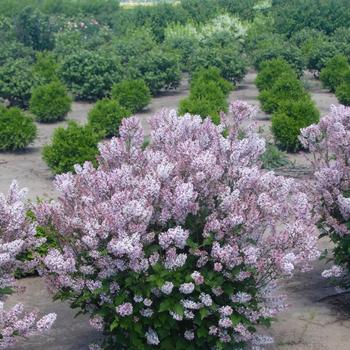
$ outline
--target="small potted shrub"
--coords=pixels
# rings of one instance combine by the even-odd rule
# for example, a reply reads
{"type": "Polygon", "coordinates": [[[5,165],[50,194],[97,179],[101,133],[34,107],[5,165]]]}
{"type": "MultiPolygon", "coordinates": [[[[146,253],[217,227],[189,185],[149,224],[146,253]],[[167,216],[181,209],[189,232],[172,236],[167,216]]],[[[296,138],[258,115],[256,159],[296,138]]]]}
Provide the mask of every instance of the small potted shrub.
{"type": "Polygon", "coordinates": [[[127,109],[121,106],[117,101],[108,99],[103,99],[98,101],[88,115],[88,123],[92,128],[94,130],[100,133],[103,133],[105,137],[110,137],[118,135],[119,131],[119,127],[122,119],[130,116],[131,112],[127,109]]]}
{"type": "Polygon", "coordinates": [[[45,85],[38,86],[35,88],[33,90],[31,98],[29,102],[30,110],[36,117],[37,120],[41,122],[54,122],[58,121],[63,120],[71,108],[72,100],[68,95],[65,86],[61,82],[57,81],[53,81],[45,85]]]}
{"type": "Polygon", "coordinates": [[[150,91],[148,87],[142,79],[136,80],[126,80],[114,85],[111,93],[113,99],[119,102],[120,105],[126,108],[133,113],[140,111],[148,105],[151,99],[151,95],[150,91]]]}
{"type": "Polygon", "coordinates": [[[52,143],[43,147],[43,158],[52,171],[56,174],[72,171],[74,171],[74,164],[82,164],[86,161],[90,161],[94,162],[98,151],[97,149],[97,145],[102,136],[101,134],[95,132],[91,127],[78,125],[75,121],[69,121],[67,128],[57,128],[53,134],[52,143]]]}
{"type": "Polygon", "coordinates": [[[19,109],[15,107],[9,108],[4,107],[0,105],[0,150],[4,151],[9,150],[18,150],[24,148],[34,141],[37,134],[37,129],[35,124],[31,118],[27,116],[19,109]]]}

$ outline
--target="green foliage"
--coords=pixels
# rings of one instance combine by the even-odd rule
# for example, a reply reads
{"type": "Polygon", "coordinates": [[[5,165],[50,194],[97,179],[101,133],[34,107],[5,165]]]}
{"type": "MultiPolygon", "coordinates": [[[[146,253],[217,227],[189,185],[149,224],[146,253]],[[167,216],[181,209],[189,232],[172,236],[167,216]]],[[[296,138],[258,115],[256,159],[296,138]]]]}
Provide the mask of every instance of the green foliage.
{"type": "Polygon", "coordinates": [[[27,60],[23,59],[19,59],[15,60],[11,60],[7,61],[4,65],[0,66],[0,97],[9,101],[11,105],[19,106],[24,108],[28,106],[28,103],[31,96],[31,89],[34,83],[34,79],[31,68],[29,65],[27,60]]]}
{"type": "Polygon", "coordinates": [[[130,116],[131,112],[127,109],[123,107],[115,100],[104,99],[97,102],[93,108],[89,113],[88,118],[88,125],[95,131],[101,134],[103,134],[107,137],[118,136],[119,132],[119,127],[122,119],[130,116]]]}
{"type": "Polygon", "coordinates": [[[263,110],[267,113],[272,113],[276,111],[281,103],[288,100],[297,100],[302,99],[308,96],[308,95],[304,90],[302,83],[293,75],[287,74],[289,73],[284,73],[278,78],[273,86],[270,90],[265,90],[260,93],[258,97],[260,101],[263,110]]]}
{"type": "Polygon", "coordinates": [[[179,58],[170,52],[162,51],[161,48],[155,48],[141,56],[135,57],[130,61],[129,66],[132,70],[131,75],[133,79],[143,79],[153,95],[157,94],[162,90],[164,90],[176,88],[179,84],[181,79],[181,74],[179,58]]]}
{"type": "Polygon", "coordinates": [[[344,79],[343,81],[336,89],[336,96],[341,104],[348,106],[350,106],[350,70],[344,75],[344,79]]]}
{"type": "Polygon", "coordinates": [[[313,40],[308,46],[302,47],[305,53],[307,68],[314,71],[315,76],[318,76],[319,72],[325,67],[327,62],[336,55],[340,53],[336,43],[331,42],[327,40],[313,40]]]}
{"type": "Polygon", "coordinates": [[[119,102],[119,104],[127,109],[133,113],[137,112],[141,110],[148,105],[151,99],[151,95],[150,91],[148,87],[143,80],[139,79],[140,80],[126,80],[114,85],[111,93],[113,99],[119,102]]]}
{"type": "Polygon", "coordinates": [[[29,103],[30,107],[30,111],[35,115],[37,120],[41,122],[53,122],[63,120],[67,113],[70,111],[71,107],[72,100],[67,94],[66,88],[60,81],[54,81],[45,85],[40,85],[33,89],[32,95],[29,103]]]}
{"type": "Polygon", "coordinates": [[[347,57],[341,55],[337,55],[328,61],[325,67],[321,71],[320,75],[320,79],[326,88],[330,89],[330,91],[335,92],[336,88],[343,82],[346,73],[350,71],[350,66],[347,57]]]}
{"type": "Polygon", "coordinates": [[[31,118],[26,116],[20,109],[16,108],[6,108],[0,105],[0,151],[14,150],[23,149],[28,145],[33,142],[37,134],[37,130],[36,126],[31,118]]]}
{"type": "Polygon", "coordinates": [[[54,44],[53,34],[54,30],[53,26],[50,21],[48,16],[44,15],[36,8],[29,6],[23,8],[15,18],[14,24],[15,28],[16,35],[18,40],[26,46],[33,48],[35,50],[49,50],[53,48],[54,44]]]}
{"type": "Polygon", "coordinates": [[[69,121],[67,128],[57,128],[54,132],[51,144],[44,146],[42,154],[44,160],[53,172],[54,174],[58,174],[67,172],[74,171],[74,165],[78,164],[82,165],[85,161],[91,161],[96,165],[96,156],[98,152],[97,144],[103,135],[95,132],[90,126],[81,126],[73,121],[69,121]]]}
{"type": "Polygon", "coordinates": [[[219,69],[223,78],[233,83],[236,83],[241,81],[245,75],[247,70],[247,65],[246,60],[244,60],[241,53],[241,49],[236,45],[231,45],[223,47],[219,46],[213,46],[215,47],[208,46],[202,47],[194,51],[190,59],[190,72],[195,72],[201,68],[215,67],[219,69]]]}
{"type": "Polygon", "coordinates": [[[270,170],[282,167],[287,165],[290,163],[287,157],[286,153],[285,153],[280,150],[272,143],[267,143],[265,152],[263,153],[261,157],[262,167],[265,169],[270,170]]]}
{"type": "Polygon", "coordinates": [[[34,51],[30,48],[23,45],[23,44],[16,41],[7,41],[5,40],[0,43],[0,65],[4,65],[7,61],[11,60],[24,59],[29,62],[31,62],[34,58],[34,51]]]}
{"type": "Polygon", "coordinates": [[[113,84],[121,80],[121,66],[119,60],[114,56],[104,51],[93,51],[82,50],[67,56],[63,61],[59,70],[59,75],[76,98],[82,100],[94,101],[104,97],[109,93],[113,84]]]}
{"type": "Polygon", "coordinates": [[[181,101],[179,107],[179,114],[182,115],[188,113],[195,115],[200,115],[202,118],[211,117],[214,123],[220,123],[220,112],[224,112],[227,111],[227,103],[226,98],[228,94],[232,89],[232,85],[221,77],[218,69],[212,67],[207,69],[202,69],[196,72],[193,76],[189,97],[181,101]]]}
{"type": "Polygon", "coordinates": [[[181,0],[181,7],[185,10],[189,17],[190,18],[196,22],[204,22],[211,18],[216,14],[218,13],[219,9],[218,5],[217,5],[216,1],[208,0],[181,0]]]}
{"type": "Polygon", "coordinates": [[[58,64],[56,60],[52,54],[48,52],[42,53],[44,52],[38,52],[36,56],[36,60],[34,64],[32,69],[35,81],[39,84],[47,84],[53,81],[58,80],[58,64]]]}
{"type": "Polygon", "coordinates": [[[258,42],[256,48],[251,52],[251,56],[254,64],[254,66],[257,70],[261,69],[261,66],[263,62],[274,59],[279,58],[283,59],[289,63],[295,71],[299,77],[301,76],[305,67],[305,61],[301,51],[298,47],[289,42],[286,38],[276,35],[269,35],[264,39],[258,42]]]}
{"type": "Polygon", "coordinates": [[[206,69],[202,68],[195,72],[192,76],[191,84],[195,87],[197,84],[202,83],[204,84],[209,82],[213,82],[219,87],[222,92],[226,95],[233,89],[233,85],[228,81],[223,78],[221,74],[219,69],[215,67],[210,67],[206,69]]]}
{"type": "Polygon", "coordinates": [[[310,98],[303,98],[298,100],[294,99],[287,100],[279,104],[278,110],[272,115],[272,131],[274,135],[276,143],[281,149],[294,152],[302,148],[298,138],[300,134],[300,129],[308,126],[319,121],[319,112],[314,103],[310,98]]]}
{"type": "Polygon", "coordinates": [[[146,54],[157,46],[153,35],[151,31],[147,27],[140,29],[134,29],[126,34],[122,36],[114,37],[110,45],[112,50],[120,57],[123,64],[127,64],[130,60],[140,58],[146,54]]]}
{"type": "Polygon", "coordinates": [[[255,82],[257,87],[260,91],[265,90],[271,89],[275,83],[282,74],[287,74],[291,76],[296,76],[292,66],[287,63],[284,59],[278,58],[273,59],[262,63],[255,82]]]}

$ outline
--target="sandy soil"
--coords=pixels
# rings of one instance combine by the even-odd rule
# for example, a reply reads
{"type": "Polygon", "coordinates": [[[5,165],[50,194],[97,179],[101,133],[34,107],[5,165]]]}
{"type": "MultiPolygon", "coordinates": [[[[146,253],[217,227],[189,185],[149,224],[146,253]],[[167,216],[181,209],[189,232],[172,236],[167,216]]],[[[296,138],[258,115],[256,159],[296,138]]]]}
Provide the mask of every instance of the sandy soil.
{"type": "MultiPolygon", "coordinates": [[[[344,297],[326,298],[336,292],[333,287],[320,277],[321,272],[325,267],[322,262],[316,262],[313,271],[303,274],[299,274],[291,280],[285,281],[281,284],[281,290],[287,294],[290,308],[279,316],[269,332],[275,339],[275,344],[269,349],[302,350],[349,350],[348,334],[350,330],[349,305],[349,300],[344,297]]],[[[90,329],[86,317],[73,318],[75,312],[69,308],[67,304],[58,302],[53,303],[45,288],[43,281],[37,277],[24,279],[18,282],[27,288],[26,292],[22,295],[12,297],[8,303],[23,302],[29,307],[37,307],[43,312],[55,312],[59,315],[56,325],[48,334],[32,338],[14,348],[16,350],[80,350],[87,349],[87,345],[99,337],[90,329]]],[[[60,124],[49,125],[39,124],[39,137],[35,144],[25,152],[13,154],[5,153],[0,153],[0,191],[6,190],[12,178],[17,178],[22,186],[29,187],[30,198],[41,197],[54,197],[55,193],[52,187],[50,172],[41,159],[40,152],[42,145],[48,142],[53,131],[60,124]]],[[[138,114],[145,128],[147,128],[147,119],[163,107],[175,108],[180,100],[188,93],[187,83],[184,82],[176,93],[166,93],[154,99],[147,110],[138,114]]],[[[335,96],[321,89],[319,82],[313,79],[312,75],[307,75],[307,85],[322,115],[327,113],[330,104],[338,104],[335,96]]],[[[230,96],[230,100],[240,99],[259,106],[257,98],[258,92],[254,84],[256,74],[250,71],[242,83],[230,96]]],[[[92,106],[88,104],[75,103],[69,117],[80,122],[85,122],[87,113],[92,106]]],[[[257,121],[258,127],[265,128],[264,135],[269,135],[270,118],[266,114],[259,110],[257,121]]],[[[307,164],[302,153],[289,156],[298,164],[307,164]]],[[[322,248],[330,244],[326,241],[322,241],[319,246],[322,248]]]]}

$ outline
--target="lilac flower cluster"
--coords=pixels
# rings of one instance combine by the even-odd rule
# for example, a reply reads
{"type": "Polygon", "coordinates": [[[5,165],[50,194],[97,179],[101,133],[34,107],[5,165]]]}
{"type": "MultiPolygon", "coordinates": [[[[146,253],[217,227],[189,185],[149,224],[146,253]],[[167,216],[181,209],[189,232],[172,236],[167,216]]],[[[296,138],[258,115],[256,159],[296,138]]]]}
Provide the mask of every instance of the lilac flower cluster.
{"type": "Polygon", "coordinates": [[[248,332],[261,321],[274,315],[281,310],[283,301],[275,296],[274,282],[280,278],[292,275],[295,270],[307,268],[309,262],[318,257],[316,246],[317,232],[311,212],[311,206],[297,182],[260,170],[260,156],[265,151],[264,142],[254,131],[249,122],[256,110],[244,102],[236,102],[230,107],[231,114],[222,116],[222,122],[218,127],[208,119],[189,115],[178,117],[175,111],[164,110],[151,120],[151,141],[145,148],[143,131],[137,118],[123,119],[119,136],[99,145],[99,163],[97,169],[87,162],[83,167],[77,166],[75,175],[70,173],[57,176],[55,182],[59,195],[57,201],[38,203],[34,211],[39,225],[55,229],[61,243],[61,248],[51,250],[41,262],[44,275],[57,291],[69,290],[70,300],[91,314],[95,328],[100,326],[103,318],[106,342],[132,348],[139,343],[156,346],[162,342],[178,341],[179,334],[183,334],[183,342],[189,341],[202,346],[200,333],[205,331],[208,349],[222,343],[253,342],[254,337],[248,332]],[[82,303],[80,295],[87,296],[82,303]]]}
{"type": "Polygon", "coordinates": [[[29,250],[34,250],[43,242],[35,237],[36,233],[35,225],[27,218],[27,208],[24,202],[26,191],[19,189],[17,183],[13,182],[6,196],[0,193],[0,297],[0,349],[4,349],[16,344],[16,337],[25,337],[33,334],[36,332],[43,332],[49,329],[52,325],[56,318],[56,314],[49,314],[38,320],[38,312],[25,312],[23,304],[18,304],[9,309],[4,310],[4,301],[6,301],[6,295],[1,294],[1,290],[8,289],[15,290],[15,283],[14,274],[17,268],[21,268],[24,271],[33,267],[33,262],[24,263],[17,259],[18,255],[29,250]]]}
{"type": "Polygon", "coordinates": [[[341,277],[350,266],[350,257],[345,237],[349,235],[350,213],[350,108],[341,105],[337,106],[332,105],[329,114],[323,117],[317,125],[312,125],[305,129],[301,130],[301,143],[312,152],[313,164],[315,169],[313,183],[313,193],[315,209],[320,218],[320,222],[323,228],[323,232],[329,235],[332,241],[336,243],[335,255],[337,262],[344,265],[343,267],[335,266],[323,273],[323,277],[341,277]]]}

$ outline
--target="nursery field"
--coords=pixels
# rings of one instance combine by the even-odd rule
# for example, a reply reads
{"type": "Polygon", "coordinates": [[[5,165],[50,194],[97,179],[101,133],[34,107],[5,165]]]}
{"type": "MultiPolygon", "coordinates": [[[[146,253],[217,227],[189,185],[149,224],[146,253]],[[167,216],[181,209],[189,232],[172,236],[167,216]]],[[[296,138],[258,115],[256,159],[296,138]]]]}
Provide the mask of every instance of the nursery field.
{"type": "Polygon", "coordinates": [[[0,233],[0,349],[29,350],[264,350],[349,350],[350,312],[350,11],[348,0],[195,0],[164,1],[70,0],[0,0],[0,233]]]}

